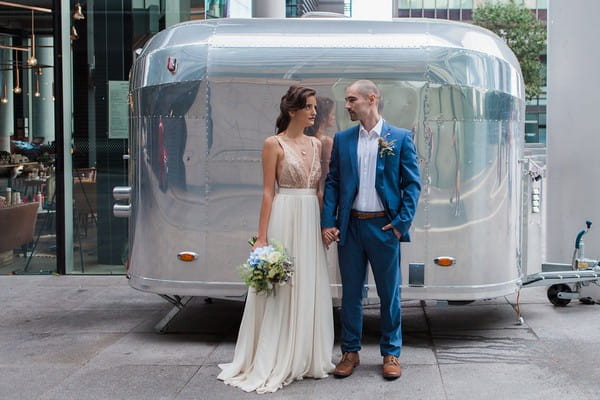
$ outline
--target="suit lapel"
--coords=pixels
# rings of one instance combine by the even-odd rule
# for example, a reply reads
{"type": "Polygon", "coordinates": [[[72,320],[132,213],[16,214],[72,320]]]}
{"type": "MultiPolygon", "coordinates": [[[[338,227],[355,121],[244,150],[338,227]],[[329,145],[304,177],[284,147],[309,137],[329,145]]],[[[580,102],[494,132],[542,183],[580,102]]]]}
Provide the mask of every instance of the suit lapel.
{"type": "Polygon", "coordinates": [[[357,151],[359,132],[359,126],[356,126],[353,133],[350,138],[348,145],[348,149],[351,162],[352,172],[353,177],[355,182],[358,188],[359,182],[358,167],[357,162],[358,164],[358,158],[357,151]]]}

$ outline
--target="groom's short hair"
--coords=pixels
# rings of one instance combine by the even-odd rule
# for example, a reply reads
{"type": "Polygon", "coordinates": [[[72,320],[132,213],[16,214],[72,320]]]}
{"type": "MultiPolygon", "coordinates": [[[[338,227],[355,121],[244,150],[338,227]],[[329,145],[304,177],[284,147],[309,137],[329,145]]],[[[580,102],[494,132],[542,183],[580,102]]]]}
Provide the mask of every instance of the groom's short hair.
{"type": "Polygon", "coordinates": [[[378,99],[382,96],[379,89],[375,83],[369,80],[358,80],[353,83],[349,86],[354,86],[359,92],[366,97],[372,93],[376,95],[378,99]]]}
{"type": "Polygon", "coordinates": [[[383,109],[383,97],[377,85],[373,81],[369,80],[358,80],[349,85],[356,88],[361,95],[367,97],[372,93],[376,95],[377,99],[378,111],[381,113],[383,109]]]}

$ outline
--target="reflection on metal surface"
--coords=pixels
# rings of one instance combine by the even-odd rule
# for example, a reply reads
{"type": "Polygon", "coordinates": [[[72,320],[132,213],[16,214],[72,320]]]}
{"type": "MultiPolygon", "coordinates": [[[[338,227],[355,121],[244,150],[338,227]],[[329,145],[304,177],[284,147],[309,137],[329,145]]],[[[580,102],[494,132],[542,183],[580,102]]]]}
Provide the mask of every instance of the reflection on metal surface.
{"type": "MultiPolygon", "coordinates": [[[[261,148],[265,138],[273,133],[281,96],[292,83],[313,86],[319,95],[335,100],[334,114],[338,130],[353,125],[345,111],[343,99],[346,86],[357,79],[371,79],[378,84],[383,94],[383,116],[390,123],[414,131],[424,189],[411,233],[414,242],[402,249],[402,272],[407,278],[410,264],[423,265],[423,281],[403,293],[405,297],[462,300],[492,297],[515,292],[520,277],[518,269],[521,240],[521,177],[517,160],[521,157],[524,120],[524,98],[523,83],[515,57],[500,39],[475,26],[427,19],[371,22],[336,19],[226,20],[182,23],[154,36],[140,54],[133,67],[130,79],[132,104],[130,150],[131,219],[130,226],[131,286],[162,294],[197,295],[240,295],[244,290],[235,269],[247,256],[246,240],[256,233],[262,191],[261,148]],[[461,261],[460,268],[431,268],[438,254],[451,254],[461,261]],[[202,255],[191,268],[176,260],[181,247],[202,255]],[[177,74],[169,72],[169,58],[177,60],[177,74]],[[495,260],[484,265],[480,260],[495,260]]],[[[332,290],[335,296],[340,295],[337,267],[331,266],[332,290]]]]}
{"type": "Polygon", "coordinates": [[[168,57],[167,60],[167,68],[171,73],[175,73],[177,69],[177,59],[175,58],[168,57]]]}
{"type": "Polygon", "coordinates": [[[130,217],[131,211],[132,206],[129,204],[125,205],[119,204],[115,204],[113,207],[113,214],[115,217],[122,218],[126,218],[130,217]]]}
{"type": "Polygon", "coordinates": [[[118,186],[113,188],[113,198],[116,200],[130,200],[131,196],[132,189],[133,188],[129,187],[118,186]]]}

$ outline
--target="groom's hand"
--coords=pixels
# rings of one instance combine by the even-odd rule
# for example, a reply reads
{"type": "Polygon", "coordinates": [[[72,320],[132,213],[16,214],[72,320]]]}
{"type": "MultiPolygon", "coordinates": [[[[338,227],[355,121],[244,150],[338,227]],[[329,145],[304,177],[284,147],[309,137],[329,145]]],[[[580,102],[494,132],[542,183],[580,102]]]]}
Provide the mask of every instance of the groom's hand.
{"type": "Polygon", "coordinates": [[[388,224],[382,227],[383,232],[384,231],[386,231],[392,228],[393,232],[398,239],[399,240],[401,239],[402,235],[398,230],[394,228],[392,224],[388,224]]]}
{"type": "Polygon", "coordinates": [[[323,242],[327,249],[328,249],[330,244],[335,241],[339,241],[339,231],[340,230],[335,227],[330,227],[326,228],[322,228],[322,238],[323,242]]]}

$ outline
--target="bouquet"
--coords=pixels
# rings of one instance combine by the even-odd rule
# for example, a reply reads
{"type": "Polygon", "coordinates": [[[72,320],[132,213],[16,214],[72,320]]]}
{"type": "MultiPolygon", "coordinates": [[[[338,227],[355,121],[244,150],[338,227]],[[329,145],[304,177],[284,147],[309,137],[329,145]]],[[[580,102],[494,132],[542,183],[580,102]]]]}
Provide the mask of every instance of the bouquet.
{"type": "MultiPolygon", "coordinates": [[[[272,241],[270,245],[258,248],[252,251],[247,261],[239,267],[240,276],[247,286],[254,289],[258,293],[264,292],[268,295],[274,292],[276,285],[283,285],[289,282],[294,272],[294,268],[292,260],[286,252],[283,246],[278,241],[272,241]]],[[[255,239],[254,238],[249,241],[250,245],[254,245],[255,239]]]]}

